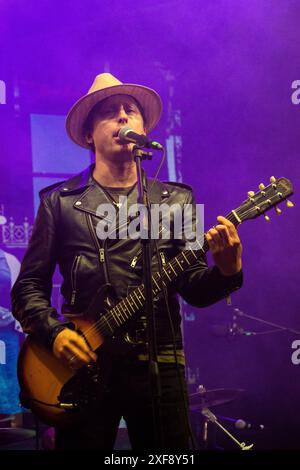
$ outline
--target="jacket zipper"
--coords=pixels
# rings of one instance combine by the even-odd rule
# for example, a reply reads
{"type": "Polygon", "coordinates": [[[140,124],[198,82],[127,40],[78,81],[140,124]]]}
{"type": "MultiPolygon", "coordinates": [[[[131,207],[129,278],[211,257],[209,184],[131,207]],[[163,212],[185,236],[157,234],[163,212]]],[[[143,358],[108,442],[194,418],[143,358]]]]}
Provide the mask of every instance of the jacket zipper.
{"type": "MultiPolygon", "coordinates": [[[[130,264],[131,267],[134,268],[135,268],[136,265],[142,254],[142,249],[140,249],[136,255],[133,258],[130,264]]],[[[163,252],[159,252],[161,253],[161,259],[163,255],[164,261],[162,259],[162,263],[165,264],[166,264],[165,257],[163,252]]],[[[163,232],[164,228],[162,227],[159,232],[160,235],[163,232]]]]}
{"type": "Polygon", "coordinates": [[[163,267],[166,263],[166,260],[165,255],[163,251],[161,251],[159,252],[161,259],[163,267]]]}
{"type": "Polygon", "coordinates": [[[135,268],[136,265],[139,258],[140,258],[141,254],[141,250],[138,251],[140,252],[136,253],[138,254],[134,256],[130,264],[131,267],[134,268],[135,268]]]}
{"type": "Polygon", "coordinates": [[[103,266],[106,283],[109,283],[108,269],[107,266],[105,253],[105,249],[101,246],[94,229],[92,219],[90,214],[87,214],[87,218],[89,229],[95,245],[98,250],[99,259],[100,265],[102,265],[103,266]]]}
{"type": "Polygon", "coordinates": [[[81,255],[76,255],[72,266],[71,277],[72,290],[71,301],[71,305],[74,305],[75,303],[76,296],[77,292],[76,285],[77,273],[81,257],[81,255]]]}
{"type": "MultiPolygon", "coordinates": [[[[142,250],[140,249],[137,254],[137,255],[134,256],[130,264],[131,267],[134,269],[139,259],[141,258],[142,254],[142,250]]],[[[166,260],[165,255],[163,251],[159,251],[162,263],[162,265],[164,265],[166,264],[166,260]]]]}

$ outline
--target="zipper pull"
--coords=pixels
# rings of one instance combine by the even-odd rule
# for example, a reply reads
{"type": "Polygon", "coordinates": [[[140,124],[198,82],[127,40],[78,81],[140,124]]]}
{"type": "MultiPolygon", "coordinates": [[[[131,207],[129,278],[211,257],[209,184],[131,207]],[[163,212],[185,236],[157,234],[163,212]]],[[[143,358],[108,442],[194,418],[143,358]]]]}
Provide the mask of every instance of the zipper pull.
{"type": "Polygon", "coordinates": [[[132,260],[131,264],[130,265],[133,269],[135,267],[137,262],[138,256],[135,256],[132,260]]]}
{"type": "Polygon", "coordinates": [[[71,301],[71,305],[74,305],[75,304],[76,290],[73,290],[72,292],[71,301]]]}
{"type": "Polygon", "coordinates": [[[165,265],[166,264],[166,260],[165,257],[164,252],[160,252],[160,256],[162,261],[162,264],[165,265]]]}
{"type": "Polygon", "coordinates": [[[105,262],[105,252],[104,248],[100,248],[99,251],[100,262],[103,263],[105,262]]]}

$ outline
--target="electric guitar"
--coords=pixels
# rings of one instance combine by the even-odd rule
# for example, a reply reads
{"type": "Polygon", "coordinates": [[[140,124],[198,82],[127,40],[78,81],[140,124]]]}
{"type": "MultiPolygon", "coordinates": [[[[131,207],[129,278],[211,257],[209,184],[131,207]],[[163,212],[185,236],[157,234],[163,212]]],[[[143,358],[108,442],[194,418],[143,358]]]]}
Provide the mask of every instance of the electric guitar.
{"type": "MultiPolygon", "coordinates": [[[[30,408],[44,423],[51,425],[69,425],[79,417],[91,400],[99,398],[103,380],[101,364],[83,366],[79,371],[72,370],[66,366],[50,351],[29,336],[24,342],[19,355],[18,366],[18,377],[21,391],[20,398],[23,406],[30,408]]],[[[107,345],[122,342],[126,343],[127,334],[126,329],[132,318],[142,311],[145,303],[145,289],[143,283],[125,298],[114,305],[111,301],[105,287],[95,299],[91,310],[95,311],[96,304],[97,317],[88,310],[82,315],[72,318],[78,332],[83,335],[92,350],[100,354],[107,345]]],[[[236,226],[247,220],[256,218],[275,207],[277,214],[282,211],[276,206],[293,194],[293,188],[291,182],[285,178],[276,179],[271,177],[271,183],[266,187],[261,184],[257,193],[250,191],[246,200],[237,208],[229,213],[226,217],[236,226]]],[[[157,296],[166,287],[170,284],[188,268],[197,262],[199,255],[207,252],[209,248],[204,234],[204,241],[195,249],[186,249],[164,265],[161,273],[157,272],[152,276],[153,296],[157,296]]],[[[292,207],[293,203],[287,200],[287,206],[292,207]]],[[[270,218],[265,215],[266,221],[270,218]]]]}

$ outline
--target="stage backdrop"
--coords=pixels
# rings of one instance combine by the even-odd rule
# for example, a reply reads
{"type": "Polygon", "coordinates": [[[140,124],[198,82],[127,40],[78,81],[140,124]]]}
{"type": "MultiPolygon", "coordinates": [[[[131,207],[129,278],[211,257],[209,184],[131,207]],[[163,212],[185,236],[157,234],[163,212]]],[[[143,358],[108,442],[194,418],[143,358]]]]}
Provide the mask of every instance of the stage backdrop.
{"type": "MultiPolygon", "coordinates": [[[[257,190],[259,183],[268,184],[270,176],[286,176],[295,184],[294,209],[283,207],[280,217],[272,211],[269,224],[261,218],[241,226],[239,231],[243,243],[245,280],[243,289],[232,296],[231,305],[224,301],[206,309],[196,309],[183,304],[184,332],[188,380],[191,394],[201,383],[208,389],[224,388],[245,390],[236,401],[212,409],[240,439],[254,442],[257,448],[299,448],[300,434],[298,423],[300,383],[300,336],[238,317],[236,334],[231,334],[236,308],[246,314],[300,330],[299,311],[299,270],[300,258],[298,242],[299,220],[298,213],[300,168],[299,157],[300,101],[299,2],[290,0],[242,2],[238,0],[196,1],[122,1],[29,1],[25,4],[12,0],[0,4],[2,50],[0,56],[0,189],[1,229],[0,248],[0,415],[19,411],[16,372],[17,353],[24,336],[10,315],[9,290],[15,279],[29,239],[38,204],[38,191],[49,184],[63,180],[87,167],[93,160],[93,155],[69,141],[64,130],[65,116],[71,105],[88,90],[97,73],[111,72],[125,82],[143,84],[158,90],[165,104],[161,124],[151,135],[166,146],[167,157],[159,178],[183,181],[193,186],[198,203],[205,203],[205,229],[215,224],[217,215],[227,213],[246,199],[248,190],[257,190]],[[242,432],[233,425],[239,417],[248,423],[242,432]]],[[[54,277],[53,304],[60,307],[60,279],[57,272],[54,277]]],[[[193,424],[199,442],[202,422],[199,413],[193,413],[193,424]]],[[[216,443],[221,448],[231,448],[229,440],[216,432],[216,443]]],[[[153,161],[144,165],[153,176],[159,162],[156,154],[153,161]]]]}

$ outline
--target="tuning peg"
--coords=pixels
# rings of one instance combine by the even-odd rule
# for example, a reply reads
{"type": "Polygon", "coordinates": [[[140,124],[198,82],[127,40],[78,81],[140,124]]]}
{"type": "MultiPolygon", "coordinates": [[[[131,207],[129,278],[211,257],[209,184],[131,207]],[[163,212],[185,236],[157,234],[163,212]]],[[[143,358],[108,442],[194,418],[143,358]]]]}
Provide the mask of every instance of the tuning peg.
{"type": "Polygon", "coordinates": [[[255,194],[255,192],[253,191],[248,191],[247,196],[248,194],[248,197],[252,198],[255,194]]]}
{"type": "Polygon", "coordinates": [[[268,222],[270,222],[270,217],[268,215],[264,215],[265,220],[268,222]]]}
{"type": "Polygon", "coordinates": [[[273,183],[275,183],[276,182],[276,178],[273,176],[270,177],[270,182],[273,183]]]}
{"type": "Polygon", "coordinates": [[[290,207],[294,207],[294,205],[292,201],[288,200],[286,202],[286,206],[292,208],[290,207]]]}
{"type": "Polygon", "coordinates": [[[259,188],[260,190],[264,190],[265,188],[265,186],[262,182],[260,185],[259,183],[259,188]]]}
{"type": "Polygon", "coordinates": [[[279,215],[283,212],[282,211],[280,208],[276,207],[275,208],[276,214],[279,215]]]}

